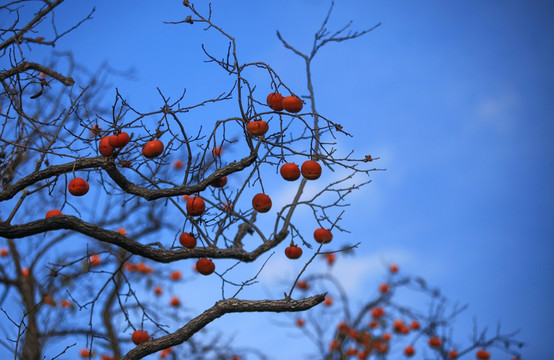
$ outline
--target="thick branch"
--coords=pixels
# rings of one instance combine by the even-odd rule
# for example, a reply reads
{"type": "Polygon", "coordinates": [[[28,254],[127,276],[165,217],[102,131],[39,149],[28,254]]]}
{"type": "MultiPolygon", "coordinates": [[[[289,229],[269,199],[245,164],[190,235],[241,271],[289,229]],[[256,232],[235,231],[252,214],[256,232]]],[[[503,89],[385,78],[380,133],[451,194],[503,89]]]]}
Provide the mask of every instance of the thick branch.
{"type": "Polygon", "coordinates": [[[173,333],[151,341],[142,344],[133,349],[124,356],[122,360],[140,359],[148,355],[163,349],[180,344],[188,340],[191,336],[216,319],[228,313],[259,312],[297,312],[307,310],[315,306],[324,301],[325,294],[321,294],[299,300],[286,299],[278,300],[260,300],[256,301],[248,300],[229,299],[218,301],[214,306],[190,321],[184,326],[173,333]]]}

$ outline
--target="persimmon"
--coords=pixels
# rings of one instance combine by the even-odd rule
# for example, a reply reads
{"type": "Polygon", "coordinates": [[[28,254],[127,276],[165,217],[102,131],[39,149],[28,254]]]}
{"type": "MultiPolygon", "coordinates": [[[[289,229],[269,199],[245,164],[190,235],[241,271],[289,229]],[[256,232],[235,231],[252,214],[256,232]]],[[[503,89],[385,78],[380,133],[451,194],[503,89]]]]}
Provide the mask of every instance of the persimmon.
{"type": "Polygon", "coordinates": [[[127,232],[125,228],[119,228],[115,231],[117,232],[124,236],[128,235],[127,234],[127,232]]]}
{"type": "Polygon", "coordinates": [[[458,358],[458,354],[457,350],[453,349],[454,350],[450,350],[448,354],[449,359],[456,359],[458,358]]]}
{"type": "Polygon", "coordinates": [[[154,289],[154,293],[159,296],[160,295],[163,293],[163,288],[160,286],[155,286],[154,289]]]}
{"type": "Polygon", "coordinates": [[[6,248],[1,248],[0,251],[0,257],[5,257],[9,255],[9,250],[6,248]]]}
{"type": "Polygon", "coordinates": [[[90,350],[85,348],[84,348],[80,350],[80,356],[84,358],[89,358],[90,354],[90,350]]]}
{"type": "Polygon", "coordinates": [[[329,349],[332,351],[336,351],[339,347],[340,346],[337,340],[335,339],[333,339],[329,344],[329,349]]]}
{"type": "Polygon", "coordinates": [[[267,122],[262,120],[253,120],[255,121],[250,121],[247,125],[247,131],[250,135],[255,136],[262,136],[266,134],[269,129],[269,126],[267,122]]]}
{"type": "Polygon", "coordinates": [[[284,109],[283,105],[283,101],[284,97],[280,94],[277,92],[273,92],[268,95],[266,100],[269,107],[273,110],[277,111],[281,111],[284,109]]]}
{"type": "Polygon", "coordinates": [[[410,324],[410,327],[415,330],[418,330],[420,327],[420,325],[418,321],[414,320],[412,320],[410,324]]]}
{"type": "Polygon", "coordinates": [[[370,326],[368,327],[374,329],[377,328],[379,326],[379,322],[377,321],[371,321],[368,326],[370,326]]]}
{"type": "Polygon", "coordinates": [[[284,179],[288,181],[293,181],[297,180],[300,176],[301,175],[300,168],[294,163],[286,163],[282,165],[280,169],[280,173],[283,178],[284,179]]]}
{"type": "Polygon", "coordinates": [[[393,274],[397,273],[399,269],[398,265],[396,264],[391,264],[389,268],[389,271],[393,274]]]}
{"type": "Polygon", "coordinates": [[[378,318],[382,317],[385,313],[385,309],[381,307],[377,307],[372,309],[371,314],[373,318],[378,318]]]}
{"type": "Polygon", "coordinates": [[[205,275],[209,275],[213,273],[215,269],[215,265],[211,259],[205,258],[200,258],[196,263],[196,269],[200,274],[205,275]]]}
{"type": "Polygon", "coordinates": [[[205,211],[205,203],[203,199],[199,197],[191,196],[187,199],[186,210],[187,208],[187,213],[192,216],[198,216],[202,215],[205,211]]]}
{"type": "Polygon", "coordinates": [[[346,354],[348,356],[353,356],[357,354],[357,349],[353,347],[347,349],[346,354]]]}
{"type": "Polygon", "coordinates": [[[293,113],[297,113],[301,111],[303,107],[303,103],[298,97],[294,96],[288,96],[283,98],[282,103],[283,108],[287,111],[293,113]]]}
{"type": "Polygon", "coordinates": [[[329,266],[333,265],[336,260],[336,255],[333,253],[329,253],[325,255],[326,260],[329,266]]]}
{"type": "Polygon", "coordinates": [[[145,331],[141,330],[135,330],[132,335],[132,338],[131,338],[134,344],[138,345],[142,343],[147,342],[150,338],[149,334],[145,331]]]}
{"type": "Polygon", "coordinates": [[[286,248],[285,251],[285,255],[290,259],[296,259],[300,258],[303,252],[301,248],[291,243],[291,245],[286,248]]]}
{"type": "Polygon", "coordinates": [[[299,318],[297,318],[295,322],[298,327],[303,327],[305,325],[305,321],[303,319],[299,318]]]}
{"type": "Polygon", "coordinates": [[[429,346],[433,348],[437,348],[441,346],[441,342],[440,338],[436,337],[431,337],[428,342],[429,346]]]}
{"type": "Polygon", "coordinates": [[[53,298],[49,295],[45,295],[43,299],[43,300],[45,304],[49,304],[51,306],[56,306],[56,303],[53,298]]]}
{"type": "Polygon", "coordinates": [[[178,297],[177,296],[173,296],[170,300],[170,304],[171,306],[176,307],[180,306],[180,301],[178,297]]]}
{"type": "Polygon", "coordinates": [[[297,287],[302,290],[306,290],[310,287],[309,286],[308,282],[304,280],[300,280],[299,282],[298,280],[297,287]]]}
{"type": "Polygon", "coordinates": [[[30,272],[29,268],[25,267],[26,268],[22,268],[21,271],[23,277],[28,278],[30,276],[30,272]]]}
{"type": "Polygon", "coordinates": [[[102,360],[115,360],[115,357],[110,355],[102,354],[101,357],[102,360]]]}
{"type": "Polygon", "coordinates": [[[384,333],[382,336],[382,340],[387,341],[387,342],[391,340],[392,335],[389,333],[384,333]]]}
{"type": "Polygon", "coordinates": [[[272,207],[272,203],[271,198],[267,195],[262,193],[258,193],[253,197],[252,201],[252,205],[255,210],[261,213],[265,213],[269,211],[272,207]]]}
{"type": "Polygon", "coordinates": [[[89,257],[89,262],[91,267],[97,266],[101,264],[101,259],[99,255],[98,254],[94,254],[89,257]]]}
{"type": "Polygon", "coordinates": [[[71,180],[68,185],[68,190],[72,195],[77,196],[82,196],[86,194],[88,192],[89,188],[89,184],[83,179],[78,177],[71,180]]]}
{"type": "Polygon", "coordinates": [[[170,279],[176,281],[180,279],[181,279],[182,275],[181,271],[177,270],[170,272],[170,279]]]}
{"type": "Polygon", "coordinates": [[[215,156],[219,156],[217,157],[221,156],[222,152],[223,151],[221,147],[220,147],[217,146],[212,149],[212,155],[215,156]]]}
{"type": "Polygon", "coordinates": [[[175,160],[173,163],[173,167],[176,169],[180,169],[184,167],[184,162],[181,160],[175,160]]]}
{"type": "Polygon", "coordinates": [[[326,297],[325,297],[324,301],[324,305],[329,306],[331,306],[333,303],[333,298],[329,296],[328,296],[326,297]]]}
{"type": "Polygon", "coordinates": [[[154,158],[162,154],[164,149],[164,143],[157,139],[150,141],[143,146],[142,153],[143,155],[148,158],[154,158]]]}
{"type": "Polygon", "coordinates": [[[215,180],[210,183],[210,186],[217,188],[221,188],[225,186],[227,183],[227,176],[223,176],[215,180]]]}
{"type": "Polygon", "coordinates": [[[315,230],[313,235],[316,242],[321,243],[328,243],[332,240],[333,236],[330,230],[328,230],[323,228],[319,228],[315,230]]]}
{"type": "Polygon", "coordinates": [[[476,351],[476,358],[482,360],[486,360],[490,359],[490,353],[484,349],[480,349],[476,351]]]}
{"type": "Polygon", "coordinates": [[[63,299],[60,304],[62,307],[66,308],[71,307],[71,302],[69,300],[65,299],[63,299]]]}
{"type": "Polygon", "coordinates": [[[122,133],[112,135],[108,137],[108,141],[109,145],[115,148],[122,148],[128,144],[130,140],[128,133],[124,132],[120,132],[122,133]]]}
{"type": "Polygon", "coordinates": [[[61,211],[56,209],[52,209],[52,210],[47,211],[45,218],[49,218],[50,217],[63,215],[61,211]]]}
{"type": "Polygon", "coordinates": [[[193,235],[185,232],[186,233],[182,233],[179,238],[179,243],[180,241],[181,245],[187,248],[192,248],[196,247],[197,243],[197,241],[193,235]]]}
{"type": "Polygon", "coordinates": [[[104,136],[99,142],[99,151],[102,156],[107,157],[113,154],[114,148],[114,147],[109,144],[109,136],[104,136]]]}
{"type": "Polygon", "coordinates": [[[350,329],[349,325],[345,322],[340,322],[337,327],[337,330],[339,334],[346,334],[348,333],[350,329]]]}
{"type": "Polygon", "coordinates": [[[301,169],[301,173],[304,178],[308,180],[315,180],[319,178],[321,176],[322,170],[321,166],[315,161],[311,160],[307,160],[302,164],[301,169]]]}
{"type": "Polygon", "coordinates": [[[410,357],[414,355],[415,354],[415,350],[413,346],[409,345],[404,348],[404,354],[408,357],[410,357]]]}
{"type": "Polygon", "coordinates": [[[168,357],[169,355],[173,351],[171,347],[169,348],[163,349],[160,353],[159,357],[162,359],[164,359],[168,357]]]}
{"type": "Polygon", "coordinates": [[[388,292],[390,288],[388,284],[386,283],[382,283],[379,287],[379,291],[382,293],[386,293],[388,292]]]}

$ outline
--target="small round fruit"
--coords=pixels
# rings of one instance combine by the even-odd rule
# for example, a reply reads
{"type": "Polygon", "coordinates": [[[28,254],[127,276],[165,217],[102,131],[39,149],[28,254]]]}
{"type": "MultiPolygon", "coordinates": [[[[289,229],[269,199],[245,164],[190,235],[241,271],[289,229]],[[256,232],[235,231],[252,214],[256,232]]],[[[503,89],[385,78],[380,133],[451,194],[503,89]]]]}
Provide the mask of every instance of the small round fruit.
{"type": "Polygon", "coordinates": [[[196,269],[200,274],[205,275],[209,275],[213,273],[215,269],[215,265],[211,259],[205,258],[200,258],[196,263],[196,269]]]}
{"type": "Polygon", "coordinates": [[[325,255],[326,259],[327,262],[329,266],[333,265],[336,260],[336,255],[334,253],[330,253],[325,255]]]}
{"type": "Polygon", "coordinates": [[[393,274],[397,273],[399,269],[398,265],[396,264],[391,264],[389,268],[389,271],[393,274]]]}
{"type": "Polygon", "coordinates": [[[314,231],[314,238],[316,242],[321,243],[328,243],[332,240],[333,236],[330,230],[328,230],[323,228],[319,228],[314,231]]]}
{"type": "Polygon", "coordinates": [[[56,209],[52,209],[52,210],[47,211],[45,218],[47,218],[55,216],[59,216],[63,215],[61,211],[56,209]]]}
{"type": "Polygon", "coordinates": [[[180,306],[180,300],[177,296],[173,296],[170,300],[170,304],[171,306],[176,307],[180,306]]]}
{"type": "Polygon", "coordinates": [[[309,285],[307,281],[303,280],[300,280],[299,282],[298,280],[297,287],[302,290],[306,290],[309,289],[309,285]]]}
{"type": "Polygon", "coordinates": [[[187,248],[192,248],[196,247],[197,243],[197,240],[189,233],[182,233],[179,238],[181,245],[187,248]]]}
{"type": "Polygon", "coordinates": [[[301,111],[303,107],[303,103],[302,102],[298,97],[294,96],[288,96],[283,99],[282,104],[282,105],[286,111],[293,113],[297,113],[301,111]]]}
{"type": "Polygon", "coordinates": [[[253,120],[255,121],[250,121],[247,125],[247,130],[250,135],[255,136],[262,136],[266,134],[269,128],[269,126],[267,122],[262,120],[253,120]]]}
{"type": "Polygon", "coordinates": [[[297,318],[295,322],[298,327],[303,327],[305,324],[305,320],[301,319],[302,318],[297,318]]]}
{"type": "Polygon", "coordinates": [[[145,331],[139,330],[135,330],[132,335],[132,340],[134,344],[138,345],[142,343],[147,342],[149,339],[150,338],[148,333],[145,331]]]}
{"type": "Polygon", "coordinates": [[[265,213],[269,211],[272,207],[272,203],[271,198],[267,195],[262,193],[258,193],[253,197],[252,201],[252,205],[255,210],[261,213],[265,213]]]}
{"type": "Polygon", "coordinates": [[[90,350],[85,348],[80,350],[80,356],[84,358],[89,358],[90,354],[90,350]]]}
{"type": "Polygon", "coordinates": [[[414,355],[415,354],[415,350],[413,346],[409,345],[404,348],[404,354],[408,357],[410,357],[414,355]]]}
{"type": "Polygon", "coordinates": [[[210,183],[210,186],[217,188],[221,188],[227,184],[227,176],[223,176],[219,178],[210,183]]]}
{"type": "Polygon", "coordinates": [[[389,290],[389,285],[386,283],[384,283],[379,286],[379,291],[382,293],[387,293],[389,290]]]}
{"type": "Polygon", "coordinates": [[[456,359],[458,358],[458,354],[457,350],[453,349],[454,350],[450,350],[449,354],[448,352],[449,359],[456,359]]]}
{"type": "Polygon", "coordinates": [[[315,161],[311,160],[307,160],[302,164],[301,168],[301,172],[304,178],[308,180],[315,180],[319,178],[321,176],[322,170],[321,166],[315,161]]]}
{"type": "Polygon", "coordinates": [[[267,97],[267,103],[269,107],[273,110],[277,111],[281,111],[284,109],[283,105],[283,101],[284,97],[280,94],[276,92],[272,93],[270,93],[267,97]]]}
{"type": "Polygon", "coordinates": [[[418,330],[420,327],[420,325],[418,321],[414,320],[412,320],[410,324],[410,328],[416,330],[418,330]]]}
{"type": "Polygon", "coordinates": [[[294,163],[286,163],[282,165],[280,169],[280,173],[283,178],[284,179],[288,181],[293,181],[297,180],[300,176],[301,175],[300,168],[294,163]]]}
{"type": "Polygon", "coordinates": [[[164,145],[161,141],[156,139],[156,140],[149,141],[149,142],[145,144],[142,150],[142,153],[145,157],[150,158],[154,158],[162,154],[164,149],[164,145]]]}
{"type": "Polygon", "coordinates": [[[380,307],[379,307],[372,309],[371,314],[373,318],[378,318],[384,315],[385,313],[385,312],[384,308],[380,307]]]}
{"type": "Polygon", "coordinates": [[[490,353],[484,349],[478,349],[476,353],[476,358],[482,360],[486,360],[490,359],[490,353]]]}
{"type": "Polygon", "coordinates": [[[108,137],[108,144],[115,148],[122,148],[129,143],[130,139],[129,135],[125,132],[120,132],[122,133],[112,135],[108,137]]]}
{"type": "Polygon", "coordinates": [[[290,259],[297,259],[301,257],[302,253],[303,252],[301,248],[293,244],[290,245],[290,246],[285,249],[285,255],[290,259]]]}
{"type": "Polygon", "coordinates": [[[85,195],[88,191],[89,189],[89,185],[84,179],[80,178],[74,178],[69,182],[68,186],[68,190],[72,195],[77,196],[81,196],[85,195]]]}
{"type": "Polygon", "coordinates": [[[104,136],[99,142],[99,151],[102,156],[106,157],[111,156],[114,150],[114,146],[113,148],[109,143],[109,136],[104,136]]]}
{"type": "Polygon", "coordinates": [[[181,279],[182,275],[181,271],[177,270],[170,272],[170,279],[176,281],[181,279]]]}
{"type": "Polygon", "coordinates": [[[186,207],[187,211],[188,214],[192,216],[198,216],[202,215],[205,211],[206,206],[204,201],[201,197],[190,196],[187,201],[186,207]]]}
{"type": "Polygon", "coordinates": [[[90,266],[92,267],[97,266],[101,264],[101,259],[99,255],[98,254],[94,254],[89,257],[90,266]]]}
{"type": "Polygon", "coordinates": [[[440,338],[436,337],[431,337],[428,342],[429,346],[433,348],[437,348],[441,346],[441,342],[440,338]]]}

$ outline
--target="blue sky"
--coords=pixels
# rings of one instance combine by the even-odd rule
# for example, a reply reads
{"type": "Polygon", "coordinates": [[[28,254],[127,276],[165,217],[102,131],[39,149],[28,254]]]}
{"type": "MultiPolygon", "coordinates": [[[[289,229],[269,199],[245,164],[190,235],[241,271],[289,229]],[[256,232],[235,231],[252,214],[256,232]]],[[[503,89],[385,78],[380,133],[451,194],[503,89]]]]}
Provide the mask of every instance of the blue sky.
{"type": "MultiPolygon", "coordinates": [[[[382,262],[395,261],[408,273],[419,274],[444,291],[450,299],[471,304],[456,335],[463,340],[470,333],[472,316],[477,316],[480,325],[494,327],[499,320],[505,330],[522,329],[520,339],[528,343],[523,353],[525,359],[544,359],[549,350],[554,298],[554,206],[554,104],[554,3],[547,1],[466,1],[462,2],[338,0],[329,28],[336,28],[353,19],[353,29],[365,29],[381,21],[380,28],[359,39],[327,47],[315,61],[313,72],[319,111],[344,126],[355,138],[342,140],[339,148],[382,158],[376,165],[388,171],[373,173],[373,182],[352,199],[344,224],[351,232],[351,239],[344,235],[334,241],[363,241],[354,260],[338,260],[336,272],[352,274],[350,286],[353,296],[362,296],[377,284],[384,271],[382,262]]],[[[226,44],[187,25],[165,25],[161,22],[182,20],[187,15],[180,1],[142,3],[122,1],[98,3],[94,19],[60,41],[56,50],[73,49],[77,59],[95,69],[106,59],[115,69],[135,68],[135,80],[116,82],[119,90],[142,110],[159,107],[156,87],[176,98],[186,86],[192,100],[216,93],[211,84],[219,78],[213,65],[206,64],[199,45],[204,42],[217,53],[226,44]]],[[[236,38],[241,61],[266,61],[300,94],[306,93],[302,61],[281,46],[274,33],[277,29],[295,46],[307,52],[330,2],[313,0],[268,2],[213,0],[214,21],[236,38]]],[[[65,4],[57,18],[61,23],[72,19],[68,14],[86,14],[94,2],[86,0],[65,4]]],[[[295,272],[294,265],[277,262],[269,266],[265,280],[274,282],[280,273],[295,272]]],[[[249,316],[245,320],[251,327],[262,326],[266,318],[249,316]]],[[[286,349],[272,349],[276,359],[288,357],[286,349]]],[[[269,346],[268,338],[261,338],[252,345],[269,346]]],[[[236,338],[245,342],[249,335],[241,333],[236,338]]],[[[224,318],[212,325],[230,324],[224,318]]]]}

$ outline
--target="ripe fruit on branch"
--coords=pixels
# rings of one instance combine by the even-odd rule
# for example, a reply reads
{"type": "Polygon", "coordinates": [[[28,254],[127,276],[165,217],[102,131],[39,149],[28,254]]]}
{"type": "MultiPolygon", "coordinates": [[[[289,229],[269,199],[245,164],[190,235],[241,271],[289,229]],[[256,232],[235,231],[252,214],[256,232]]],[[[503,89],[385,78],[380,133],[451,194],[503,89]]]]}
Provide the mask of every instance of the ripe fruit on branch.
{"type": "Polygon", "coordinates": [[[328,243],[332,240],[333,236],[330,230],[328,230],[323,228],[319,228],[315,230],[313,235],[316,242],[321,243],[328,243]]]}
{"type": "Polygon", "coordinates": [[[114,147],[109,144],[109,136],[104,136],[99,142],[99,151],[102,156],[106,157],[111,156],[114,150],[114,147]]]}
{"type": "Polygon", "coordinates": [[[448,354],[449,358],[452,359],[456,359],[458,358],[458,354],[457,350],[453,350],[455,349],[451,350],[448,354]]]}
{"type": "Polygon", "coordinates": [[[155,294],[159,296],[160,295],[163,293],[163,288],[160,286],[156,286],[154,289],[155,294]]]}
{"type": "Polygon", "coordinates": [[[173,296],[170,301],[170,305],[174,307],[176,307],[180,306],[180,301],[178,297],[177,296],[173,296]]]}
{"type": "Polygon", "coordinates": [[[176,169],[180,169],[184,167],[184,164],[182,160],[175,160],[173,163],[173,167],[176,169]]]}
{"type": "Polygon", "coordinates": [[[9,250],[6,248],[1,248],[0,251],[0,257],[5,257],[9,255],[9,250]]]}
{"type": "Polygon", "coordinates": [[[486,360],[490,359],[490,353],[484,349],[478,349],[476,353],[476,358],[482,360],[486,360]]]}
{"type": "Polygon", "coordinates": [[[176,270],[170,273],[170,279],[173,280],[177,281],[177,280],[181,279],[182,274],[181,271],[176,270]]]}
{"type": "Polygon", "coordinates": [[[429,346],[433,348],[437,348],[441,346],[441,342],[440,338],[436,337],[431,337],[428,342],[429,346]]]}
{"type": "Polygon", "coordinates": [[[210,186],[217,188],[220,188],[226,185],[227,183],[227,176],[223,176],[219,178],[210,183],[210,186]]]}
{"type": "Polygon", "coordinates": [[[109,145],[115,148],[122,148],[129,143],[130,139],[129,135],[125,132],[120,132],[122,133],[112,135],[108,137],[108,141],[109,145]]]}
{"type": "Polygon", "coordinates": [[[84,358],[89,358],[90,354],[90,350],[85,348],[80,350],[80,356],[84,358]]]}
{"type": "Polygon", "coordinates": [[[333,303],[333,298],[329,296],[327,296],[324,300],[324,305],[329,306],[331,306],[333,303]]]}
{"type": "Polygon", "coordinates": [[[272,93],[270,93],[267,97],[267,103],[269,107],[273,110],[277,111],[281,111],[284,109],[283,105],[283,101],[284,97],[280,94],[276,92],[272,93]]]}
{"type": "Polygon", "coordinates": [[[142,153],[145,157],[150,158],[154,158],[162,154],[164,149],[164,145],[161,141],[156,139],[156,140],[149,141],[149,142],[145,144],[142,150],[142,153]]]}
{"type": "Polygon", "coordinates": [[[205,258],[200,258],[196,263],[196,269],[200,274],[205,275],[209,275],[213,273],[215,269],[215,265],[211,259],[205,258]]]}
{"type": "Polygon", "coordinates": [[[378,318],[384,315],[385,313],[385,312],[384,308],[380,307],[379,307],[372,309],[371,314],[373,318],[378,318]]]}
{"type": "Polygon", "coordinates": [[[81,196],[85,195],[88,191],[89,189],[89,185],[84,179],[80,178],[74,178],[69,182],[68,186],[68,190],[72,195],[77,196],[81,196]]]}
{"type": "Polygon", "coordinates": [[[97,266],[101,264],[101,259],[99,255],[95,254],[94,254],[89,257],[90,266],[92,267],[97,266]]]}
{"type": "Polygon", "coordinates": [[[297,326],[302,327],[305,325],[305,321],[303,319],[299,318],[297,318],[296,321],[295,320],[297,326]]]}
{"type": "Polygon", "coordinates": [[[297,246],[293,243],[291,242],[290,246],[285,249],[285,255],[290,259],[297,259],[301,257],[302,253],[303,252],[301,248],[297,246]]]}
{"type": "Polygon", "coordinates": [[[148,333],[145,331],[139,330],[135,330],[132,335],[132,340],[134,344],[138,345],[142,343],[147,342],[149,339],[150,338],[148,333]]]}
{"type": "Polygon", "coordinates": [[[255,210],[261,213],[265,213],[269,211],[272,207],[272,203],[271,198],[267,195],[262,193],[258,193],[253,197],[252,201],[252,205],[255,210]]]}
{"type": "Polygon", "coordinates": [[[222,152],[223,151],[221,147],[220,147],[217,146],[212,149],[212,155],[217,156],[221,156],[222,152]]]}
{"type": "Polygon", "coordinates": [[[302,102],[298,97],[294,96],[288,96],[283,99],[282,104],[282,105],[286,111],[293,113],[297,113],[301,111],[303,107],[303,103],[302,102]]]}
{"type": "Polygon", "coordinates": [[[329,253],[325,255],[326,259],[327,262],[329,266],[333,265],[336,259],[336,255],[333,253],[329,253]]]}
{"type": "Polygon", "coordinates": [[[410,322],[410,327],[415,330],[418,330],[420,327],[420,325],[418,321],[414,320],[412,320],[411,324],[410,322]]]}
{"type": "Polygon", "coordinates": [[[389,268],[389,271],[393,274],[397,273],[399,269],[398,265],[396,264],[391,264],[389,268]]]}
{"type": "Polygon", "coordinates": [[[49,218],[50,217],[63,215],[61,211],[56,209],[52,209],[52,210],[47,211],[45,218],[49,218]]]}
{"type": "Polygon", "coordinates": [[[306,290],[310,287],[309,286],[308,282],[304,280],[300,280],[299,282],[298,280],[297,287],[302,290],[306,290]]]}
{"type": "Polygon", "coordinates": [[[179,238],[181,245],[187,248],[192,248],[196,247],[197,244],[197,240],[189,233],[182,233],[179,238]]]}
{"type": "Polygon", "coordinates": [[[192,216],[198,216],[202,215],[205,211],[205,203],[203,199],[199,197],[191,196],[190,196],[187,201],[186,207],[187,211],[188,214],[192,216]]]}
{"type": "Polygon", "coordinates": [[[26,268],[22,268],[21,272],[23,277],[28,278],[30,276],[30,272],[29,268],[25,267],[26,268]]]}
{"type": "Polygon", "coordinates": [[[384,283],[379,286],[379,290],[381,293],[385,293],[389,291],[389,289],[390,289],[388,284],[386,283],[384,283]]]}
{"type": "Polygon", "coordinates": [[[409,345],[404,348],[404,354],[408,357],[410,357],[414,355],[415,354],[415,350],[413,346],[409,345]]]}
{"type": "Polygon", "coordinates": [[[294,163],[286,163],[282,165],[280,169],[280,173],[283,178],[284,179],[288,181],[293,181],[297,180],[300,176],[301,175],[300,168],[294,163]]]}
{"type": "Polygon", "coordinates": [[[247,130],[250,135],[255,136],[262,136],[266,134],[269,128],[269,126],[267,122],[262,120],[253,120],[255,121],[250,121],[247,125],[247,130]]]}
{"type": "Polygon", "coordinates": [[[301,168],[301,172],[304,178],[308,180],[315,180],[319,178],[321,176],[322,170],[321,166],[315,161],[311,160],[307,160],[302,164],[301,168]]]}

